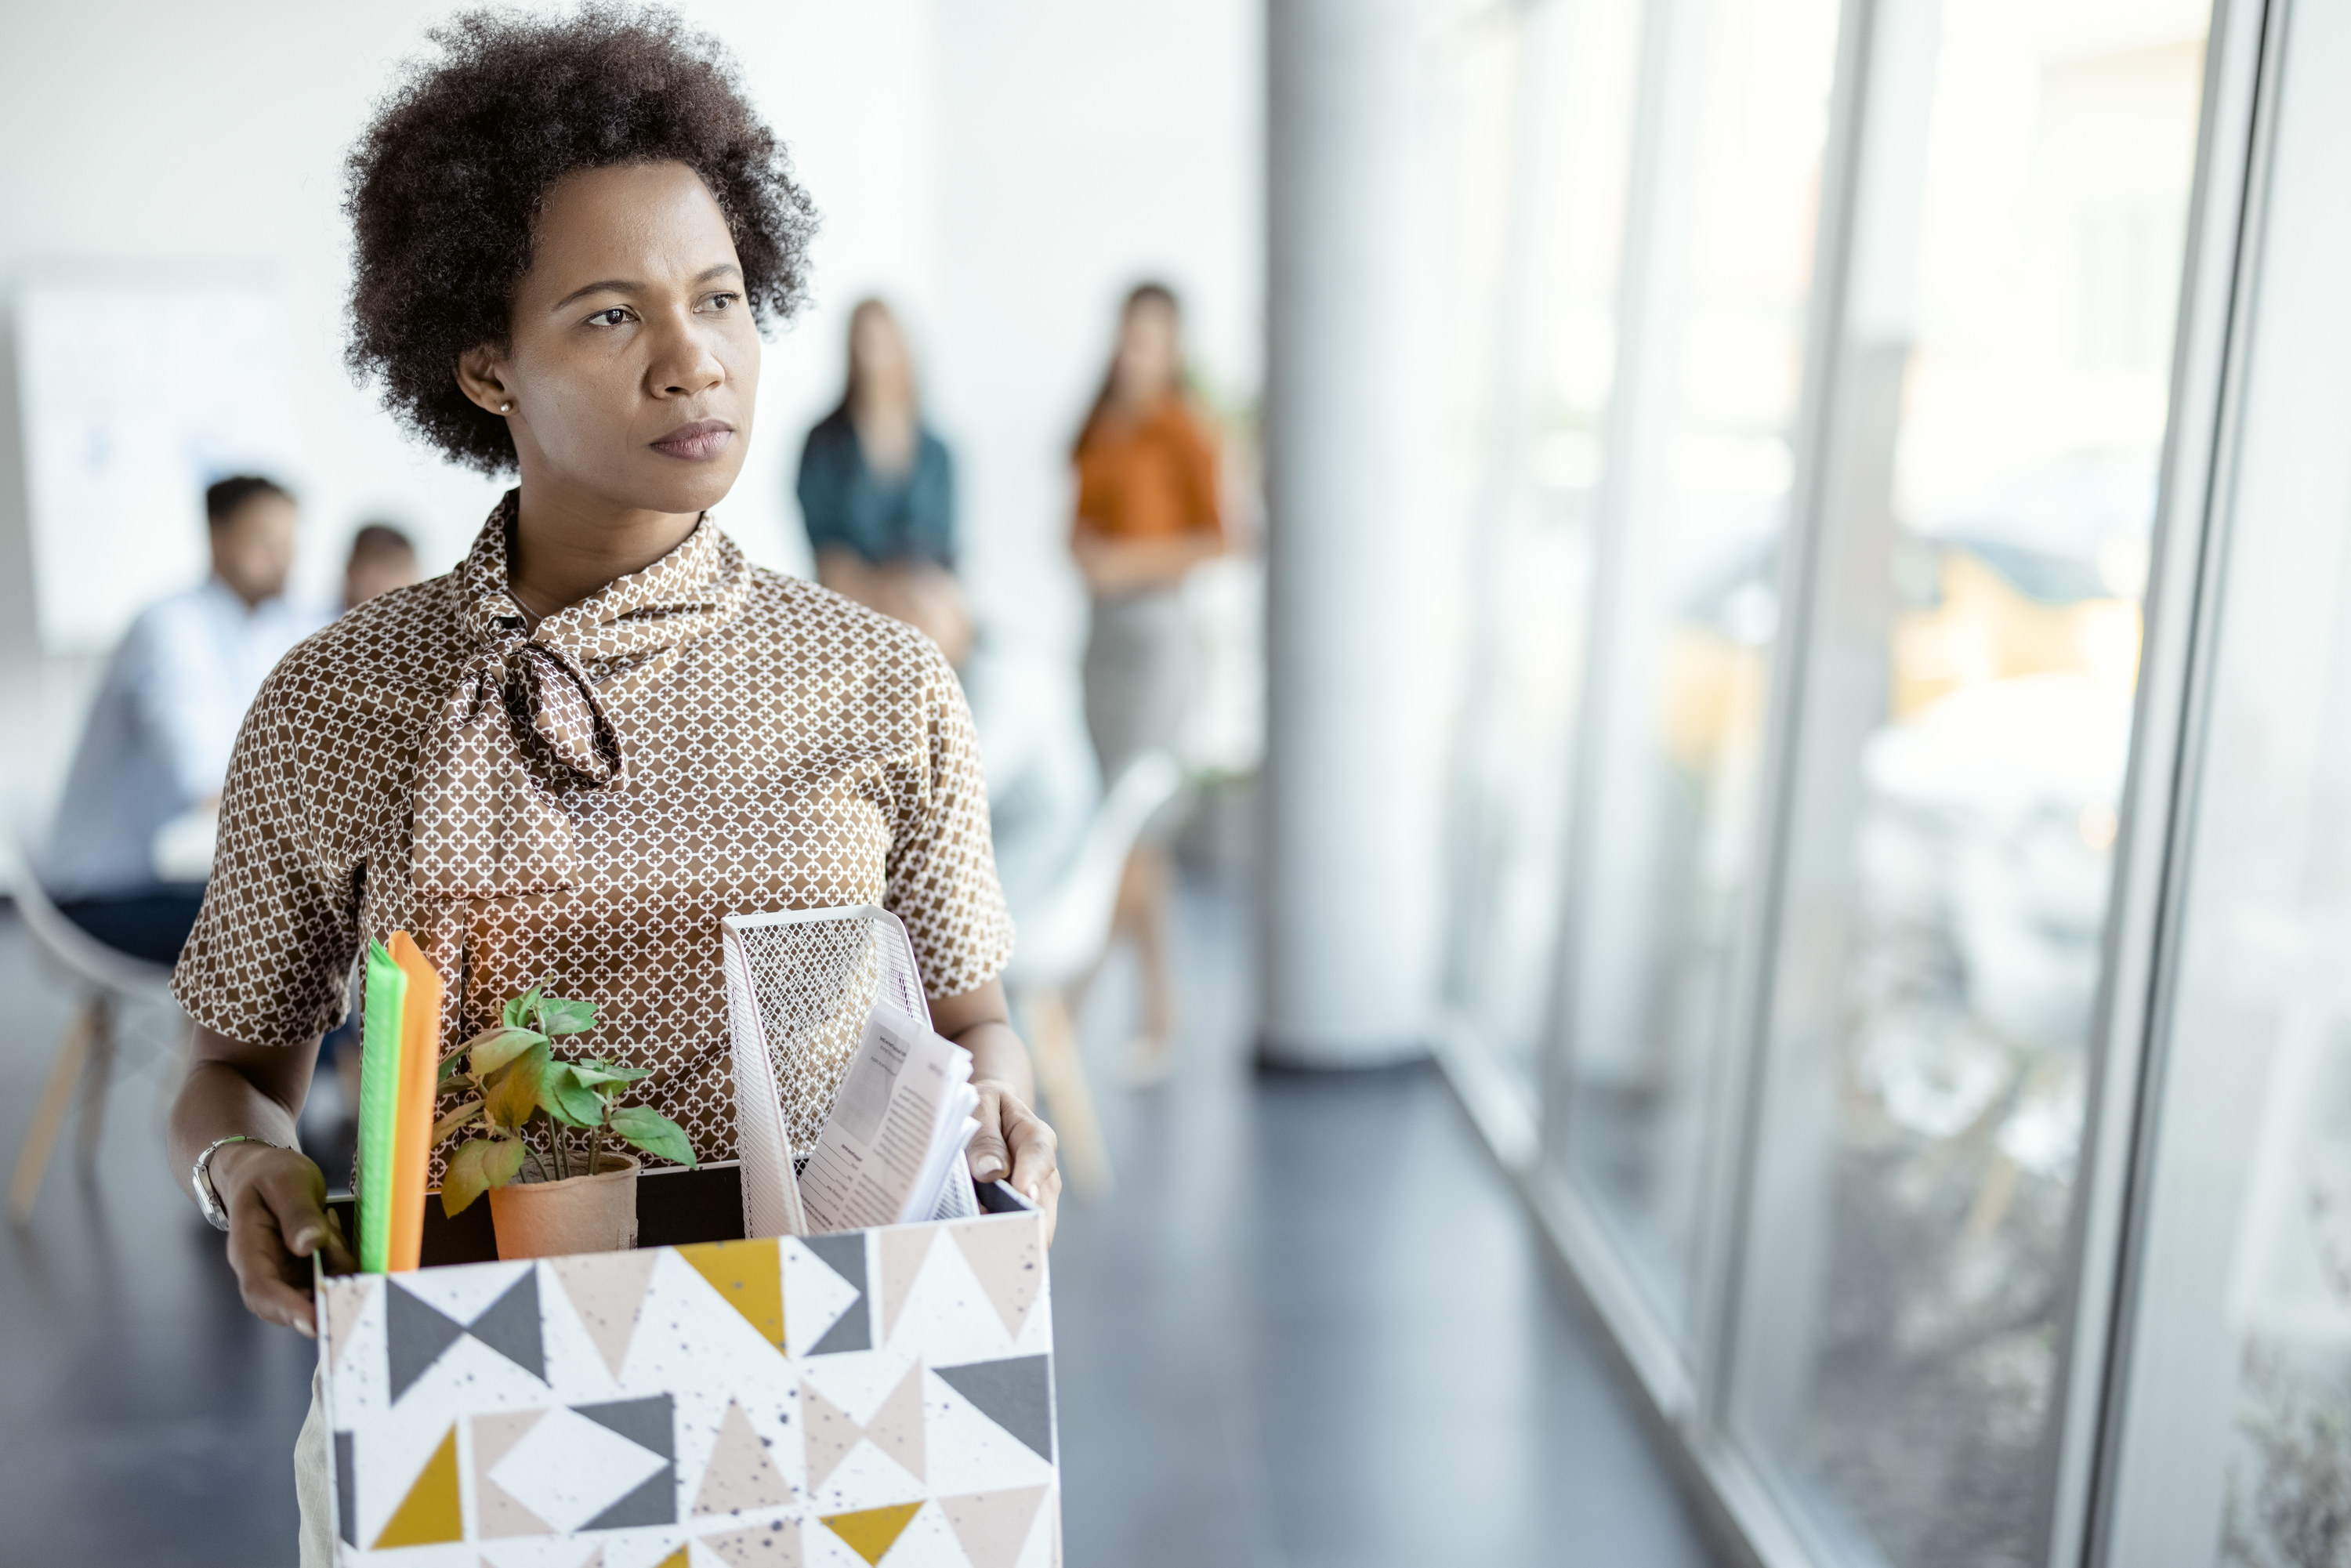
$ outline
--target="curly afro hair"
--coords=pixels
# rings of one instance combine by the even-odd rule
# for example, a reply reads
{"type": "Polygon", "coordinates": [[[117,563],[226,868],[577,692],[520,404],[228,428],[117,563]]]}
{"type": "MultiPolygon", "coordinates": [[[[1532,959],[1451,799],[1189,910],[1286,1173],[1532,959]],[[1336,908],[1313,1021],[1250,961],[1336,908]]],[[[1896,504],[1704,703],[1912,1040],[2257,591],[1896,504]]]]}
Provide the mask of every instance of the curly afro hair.
{"type": "Polygon", "coordinates": [[[614,165],[675,160],[697,171],[724,212],[745,276],[745,295],[763,327],[789,318],[802,298],[814,211],[791,176],[784,147],[747,103],[731,60],[713,39],[688,32],[674,14],[590,3],[568,18],[538,18],[486,10],[464,14],[429,34],[442,57],[413,64],[387,97],[349,160],[345,205],[356,239],[349,363],[360,377],[377,376],[394,417],[459,463],[491,475],[512,469],[517,459],[505,421],[467,400],[454,379],[456,359],[469,350],[508,341],[512,301],[531,259],[538,216],[548,192],[569,173],[614,165]]]}

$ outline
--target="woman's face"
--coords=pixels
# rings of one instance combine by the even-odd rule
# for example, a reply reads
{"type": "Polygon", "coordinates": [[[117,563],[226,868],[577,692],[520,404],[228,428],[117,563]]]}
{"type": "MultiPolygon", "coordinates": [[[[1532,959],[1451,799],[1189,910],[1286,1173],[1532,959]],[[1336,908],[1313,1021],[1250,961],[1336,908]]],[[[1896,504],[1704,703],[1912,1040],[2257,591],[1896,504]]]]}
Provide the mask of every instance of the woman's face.
{"type": "Polygon", "coordinates": [[[1113,366],[1114,396],[1128,406],[1142,406],[1158,402],[1176,389],[1181,363],[1177,318],[1172,309],[1160,300],[1145,298],[1130,307],[1123,318],[1113,366]]]}
{"type": "Polygon", "coordinates": [[[714,507],[727,493],[744,464],[751,425],[761,349],[735,247],[717,204],[698,175],[682,162],[667,162],[586,171],[565,178],[548,193],[538,225],[534,258],[516,294],[508,347],[476,350],[460,360],[459,380],[474,401],[495,411],[507,402],[526,494],[628,510],[688,515],[714,507]]]}
{"type": "Polygon", "coordinates": [[[865,395],[880,402],[894,403],[910,400],[912,377],[909,358],[902,337],[889,310],[871,305],[860,308],[853,317],[850,336],[850,349],[854,377],[865,395]]]}

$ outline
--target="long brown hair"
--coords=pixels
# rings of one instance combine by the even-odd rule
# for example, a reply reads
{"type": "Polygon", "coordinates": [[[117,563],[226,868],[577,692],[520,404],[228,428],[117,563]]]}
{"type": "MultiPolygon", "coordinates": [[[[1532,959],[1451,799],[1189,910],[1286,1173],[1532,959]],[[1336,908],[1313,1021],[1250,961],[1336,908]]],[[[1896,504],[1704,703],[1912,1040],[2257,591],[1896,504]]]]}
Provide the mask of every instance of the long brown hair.
{"type": "Polygon", "coordinates": [[[845,417],[851,413],[859,390],[860,373],[854,342],[858,321],[869,312],[877,313],[888,321],[893,331],[897,335],[905,368],[908,389],[919,414],[920,405],[920,385],[904,329],[887,302],[876,295],[861,299],[851,310],[845,346],[844,392],[834,412],[845,417]]]}
{"type": "MultiPolygon", "coordinates": [[[[1108,368],[1072,446],[1072,458],[1081,452],[1108,409],[1113,396],[1117,367],[1117,348],[1114,342],[1108,368]]],[[[1120,315],[1121,326],[1134,310],[1146,303],[1164,306],[1180,323],[1182,313],[1177,297],[1169,286],[1155,280],[1144,280],[1133,287],[1123,301],[1120,315]]],[[[1178,384],[1188,379],[1179,366],[1178,384]]]]}

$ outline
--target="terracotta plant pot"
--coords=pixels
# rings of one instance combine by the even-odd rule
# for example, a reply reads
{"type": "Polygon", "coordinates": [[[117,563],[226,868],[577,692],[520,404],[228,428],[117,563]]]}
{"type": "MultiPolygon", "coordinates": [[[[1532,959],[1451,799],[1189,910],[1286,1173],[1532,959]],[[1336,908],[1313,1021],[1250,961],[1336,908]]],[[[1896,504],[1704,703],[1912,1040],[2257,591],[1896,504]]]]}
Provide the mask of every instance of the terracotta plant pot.
{"type": "Polygon", "coordinates": [[[606,1154],[598,1174],[552,1182],[515,1181],[487,1192],[500,1259],[516,1260],[629,1249],[635,1246],[638,1230],[635,1199],[640,1164],[633,1156],[606,1154]]]}

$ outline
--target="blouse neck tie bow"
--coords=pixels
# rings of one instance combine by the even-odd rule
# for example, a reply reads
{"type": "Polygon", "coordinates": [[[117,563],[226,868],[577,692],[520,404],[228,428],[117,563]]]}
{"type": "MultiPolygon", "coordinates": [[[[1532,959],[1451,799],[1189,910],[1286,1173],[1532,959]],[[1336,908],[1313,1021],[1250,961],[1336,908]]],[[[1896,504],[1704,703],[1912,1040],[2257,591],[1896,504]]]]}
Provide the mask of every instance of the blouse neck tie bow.
{"type": "Polygon", "coordinates": [[[518,493],[508,492],[459,570],[466,628],[477,650],[443,697],[422,749],[413,818],[413,872],[417,894],[429,897],[482,897],[549,891],[577,884],[579,856],[574,812],[626,783],[626,757],[605,705],[620,687],[655,674],[690,643],[724,627],[741,608],[750,582],[741,553],[705,517],[671,554],[532,626],[507,586],[509,539],[518,493]]]}

